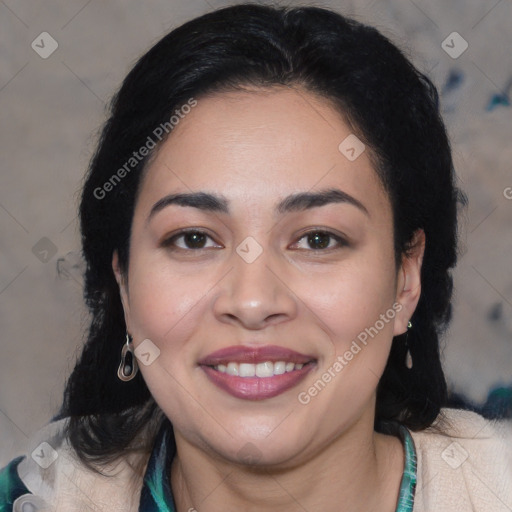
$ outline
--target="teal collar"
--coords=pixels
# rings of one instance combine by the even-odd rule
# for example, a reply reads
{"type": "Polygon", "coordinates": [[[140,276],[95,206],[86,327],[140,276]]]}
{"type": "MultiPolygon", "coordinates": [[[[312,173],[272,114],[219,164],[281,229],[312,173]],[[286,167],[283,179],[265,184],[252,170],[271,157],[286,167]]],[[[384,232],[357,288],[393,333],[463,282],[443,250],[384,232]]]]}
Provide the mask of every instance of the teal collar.
{"type": "Polygon", "coordinates": [[[170,484],[170,467],[176,451],[173,429],[169,420],[165,419],[156,437],[153,450],[148,463],[144,477],[139,508],[139,512],[176,512],[176,509],[170,484]]]}
{"type": "MultiPolygon", "coordinates": [[[[176,449],[173,430],[170,423],[166,418],[155,440],[155,445],[148,464],[144,478],[139,509],[139,512],[176,512],[176,509],[170,485],[170,468],[176,449]]],[[[398,504],[395,512],[412,512],[413,508],[416,483],[417,459],[413,440],[407,428],[401,425],[396,424],[395,432],[400,438],[404,446],[405,454],[405,465],[400,487],[398,504]]]]}
{"type": "Polygon", "coordinates": [[[413,439],[408,429],[401,425],[399,425],[398,434],[404,446],[405,454],[405,465],[400,487],[398,503],[396,510],[396,512],[412,512],[414,504],[414,500],[417,478],[417,458],[413,439]]]}

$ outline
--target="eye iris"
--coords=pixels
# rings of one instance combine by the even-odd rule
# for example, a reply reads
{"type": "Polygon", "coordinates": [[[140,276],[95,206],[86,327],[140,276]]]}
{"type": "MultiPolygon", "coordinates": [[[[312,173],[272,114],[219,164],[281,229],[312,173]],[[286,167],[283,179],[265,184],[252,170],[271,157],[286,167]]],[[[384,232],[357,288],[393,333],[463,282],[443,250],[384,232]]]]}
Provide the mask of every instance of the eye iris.
{"type": "Polygon", "coordinates": [[[315,247],[316,244],[316,248],[323,248],[328,247],[330,238],[330,234],[316,232],[309,235],[308,236],[308,243],[315,247]]]}
{"type": "Polygon", "coordinates": [[[204,234],[195,232],[190,232],[192,233],[185,233],[184,238],[185,242],[188,247],[197,248],[202,248],[206,239],[206,237],[204,234]]]}

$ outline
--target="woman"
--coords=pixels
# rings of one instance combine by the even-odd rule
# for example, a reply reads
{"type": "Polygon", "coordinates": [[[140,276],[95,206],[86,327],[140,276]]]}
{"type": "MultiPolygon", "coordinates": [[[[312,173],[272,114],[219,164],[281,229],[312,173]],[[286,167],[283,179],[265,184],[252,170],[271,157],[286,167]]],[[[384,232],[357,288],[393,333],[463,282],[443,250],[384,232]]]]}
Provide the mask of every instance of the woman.
{"type": "Polygon", "coordinates": [[[0,474],[1,510],[217,511],[221,510],[398,511],[511,510],[512,479],[509,424],[487,421],[475,414],[446,408],[446,385],[440,361],[438,342],[451,317],[452,269],[457,258],[457,205],[465,200],[457,188],[448,139],[439,115],[437,89],[380,32],[327,10],[316,8],[278,8],[247,4],[218,10],[191,21],[168,34],[137,62],[118,92],[84,185],[80,210],[83,250],[87,264],[85,298],[92,315],[87,344],[68,382],[60,416],[38,435],[26,456],[15,459],[0,474]]]}

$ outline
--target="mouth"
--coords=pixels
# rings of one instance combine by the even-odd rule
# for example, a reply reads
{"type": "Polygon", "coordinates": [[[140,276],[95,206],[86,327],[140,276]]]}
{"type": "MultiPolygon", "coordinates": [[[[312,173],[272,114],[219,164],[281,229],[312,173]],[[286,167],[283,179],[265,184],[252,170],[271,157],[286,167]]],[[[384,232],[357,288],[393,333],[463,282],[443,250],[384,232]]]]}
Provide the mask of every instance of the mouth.
{"type": "Polygon", "coordinates": [[[235,397],[247,400],[261,400],[271,398],[279,395],[299,384],[316,365],[316,358],[281,347],[270,346],[255,348],[244,346],[233,346],[213,353],[200,361],[199,365],[211,382],[224,391],[235,397]]]}

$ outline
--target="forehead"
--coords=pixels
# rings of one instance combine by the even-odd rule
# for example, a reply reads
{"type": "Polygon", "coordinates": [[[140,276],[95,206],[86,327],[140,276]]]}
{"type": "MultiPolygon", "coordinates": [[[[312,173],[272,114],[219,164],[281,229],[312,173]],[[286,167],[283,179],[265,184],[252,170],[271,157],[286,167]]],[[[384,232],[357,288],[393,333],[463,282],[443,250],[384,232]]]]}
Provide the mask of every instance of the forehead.
{"type": "Polygon", "coordinates": [[[216,93],[196,99],[198,104],[179,121],[149,166],[141,186],[140,201],[145,209],[166,194],[176,192],[207,191],[221,193],[235,205],[266,207],[272,208],[279,198],[300,191],[310,191],[335,187],[361,200],[365,197],[368,210],[388,209],[388,198],[365,150],[354,160],[350,160],[340,148],[340,143],[355,135],[339,113],[328,101],[302,89],[275,88],[216,93]]]}

